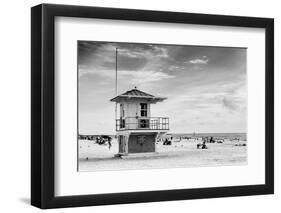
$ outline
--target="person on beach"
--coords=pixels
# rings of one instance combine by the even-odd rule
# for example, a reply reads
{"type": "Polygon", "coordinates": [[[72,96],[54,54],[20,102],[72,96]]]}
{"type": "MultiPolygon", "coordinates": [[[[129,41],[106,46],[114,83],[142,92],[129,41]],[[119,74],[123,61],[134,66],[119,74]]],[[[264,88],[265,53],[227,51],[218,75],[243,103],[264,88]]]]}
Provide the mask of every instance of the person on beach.
{"type": "Polygon", "coordinates": [[[108,141],[108,146],[109,150],[110,150],[112,146],[111,142],[111,138],[109,136],[108,141]]]}
{"type": "Polygon", "coordinates": [[[207,149],[209,147],[206,146],[206,142],[204,140],[202,147],[202,149],[207,149]]]}
{"type": "Polygon", "coordinates": [[[100,137],[98,137],[100,136],[96,137],[96,142],[98,145],[100,141],[100,137]]]}

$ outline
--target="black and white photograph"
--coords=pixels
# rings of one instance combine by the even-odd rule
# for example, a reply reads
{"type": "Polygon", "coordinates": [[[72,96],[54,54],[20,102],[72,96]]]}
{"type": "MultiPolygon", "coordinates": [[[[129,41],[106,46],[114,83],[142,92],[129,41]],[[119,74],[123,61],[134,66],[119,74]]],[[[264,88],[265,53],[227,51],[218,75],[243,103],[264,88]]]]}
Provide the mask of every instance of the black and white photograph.
{"type": "MultiPolygon", "coordinates": [[[[257,197],[250,203],[249,195],[265,195],[274,194],[274,19],[256,15],[247,10],[239,15],[228,11],[212,12],[211,8],[217,8],[213,2],[204,10],[182,11],[155,7],[136,9],[128,7],[106,7],[75,5],[41,4],[31,7],[31,174],[31,204],[41,209],[107,205],[130,204],[149,202],[154,202],[153,206],[165,201],[174,201],[176,206],[169,209],[164,206],[164,211],[174,211],[182,200],[190,200],[187,207],[198,211],[198,199],[204,199],[208,208],[201,211],[209,211],[211,202],[217,212],[225,211],[226,206],[232,206],[233,212],[240,212],[239,207],[249,210],[256,205],[257,197]],[[221,202],[215,198],[232,197],[221,202]],[[207,198],[212,198],[208,204],[207,198]]],[[[9,123],[14,121],[9,114],[9,123]]],[[[264,208],[274,205],[267,203],[264,208]]]]}
{"type": "Polygon", "coordinates": [[[128,170],[184,168],[195,167],[207,167],[247,165],[247,47],[201,46],[145,43],[125,43],[106,41],[92,41],[78,40],[77,45],[78,114],[77,152],[77,171],[82,172],[128,170]]]}

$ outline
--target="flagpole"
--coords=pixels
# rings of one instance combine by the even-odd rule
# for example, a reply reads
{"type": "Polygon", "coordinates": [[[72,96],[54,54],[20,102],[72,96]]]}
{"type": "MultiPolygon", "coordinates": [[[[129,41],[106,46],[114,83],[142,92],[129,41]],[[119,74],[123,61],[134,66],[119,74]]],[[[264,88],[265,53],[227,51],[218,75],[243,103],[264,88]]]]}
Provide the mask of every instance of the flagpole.
{"type": "Polygon", "coordinates": [[[118,63],[118,48],[116,48],[116,65],[115,69],[116,67],[115,71],[116,69],[115,78],[116,76],[115,81],[115,91],[116,95],[115,93],[116,97],[118,95],[117,86],[118,81],[117,77],[118,63]]]}
{"type": "MultiPolygon", "coordinates": [[[[119,95],[118,94],[118,89],[117,85],[118,81],[117,75],[118,65],[118,48],[116,48],[115,54],[116,58],[115,71],[116,71],[115,74],[115,96],[119,95]]],[[[115,102],[115,120],[117,120],[117,102],[115,102]]]]}

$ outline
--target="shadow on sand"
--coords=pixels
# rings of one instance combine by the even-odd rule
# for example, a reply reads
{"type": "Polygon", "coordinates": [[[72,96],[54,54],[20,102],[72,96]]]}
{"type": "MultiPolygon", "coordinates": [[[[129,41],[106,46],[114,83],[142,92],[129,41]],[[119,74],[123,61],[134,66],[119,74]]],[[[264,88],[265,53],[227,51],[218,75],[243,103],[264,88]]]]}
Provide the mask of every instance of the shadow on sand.
{"type": "Polygon", "coordinates": [[[30,202],[30,198],[22,197],[24,198],[19,198],[19,201],[27,205],[30,205],[31,201],[30,202]]]}

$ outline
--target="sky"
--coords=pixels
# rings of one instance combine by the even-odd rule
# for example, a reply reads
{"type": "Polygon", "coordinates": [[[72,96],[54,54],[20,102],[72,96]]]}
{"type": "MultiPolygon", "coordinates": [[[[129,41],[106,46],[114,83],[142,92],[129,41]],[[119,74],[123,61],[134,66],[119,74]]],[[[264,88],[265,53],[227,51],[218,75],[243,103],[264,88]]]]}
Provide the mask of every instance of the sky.
{"type": "Polygon", "coordinates": [[[118,50],[118,95],[136,87],[140,90],[156,96],[167,97],[165,101],[151,105],[151,117],[170,117],[170,133],[218,133],[247,132],[247,49],[243,48],[177,45],[157,44],[123,43],[86,41],[78,41],[78,104],[79,134],[115,134],[115,103],[109,100],[115,96],[116,47],[118,50]]]}

